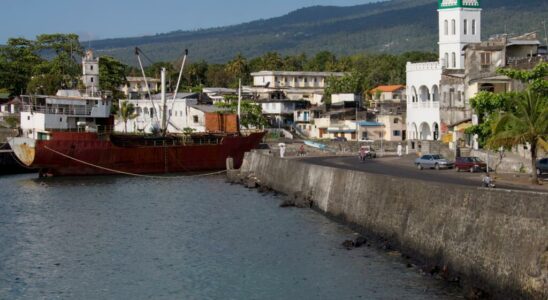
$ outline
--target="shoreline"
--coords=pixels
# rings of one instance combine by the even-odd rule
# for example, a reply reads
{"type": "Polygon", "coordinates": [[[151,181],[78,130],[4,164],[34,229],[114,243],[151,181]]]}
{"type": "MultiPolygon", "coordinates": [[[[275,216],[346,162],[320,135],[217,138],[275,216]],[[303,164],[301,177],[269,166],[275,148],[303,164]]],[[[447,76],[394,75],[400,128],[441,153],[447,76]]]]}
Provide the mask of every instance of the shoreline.
{"type": "Polygon", "coordinates": [[[378,240],[389,244],[389,248],[397,250],[426,273],[443,278],[450,283],[458,282],[468,297],[539,299],[546,297],[546,280],[548,273],[542,263],[548,256],[542,237],[548,236],[548,230],[546,226],[548,197],[545,193],[499,190],[469,189],[456,185],[427,184],[423,181],[410,179],[404,180],[388,176],[370,174],[319,166],[267,156],[256,151],[246,154],[242,170],[228,170],[228,182],[245,184],[248,188],[257,188],[264,191],[272,190],[298,200],[311,201],[313,209],[333,220],[367,236],[369,240],[378,240]],[[531,245],[526,245],[524,236],[536,236],[531,245]],[[377,188],[384,182],[393,182],[390,189],[377,188]],[[399,185],[417,186],[406,193],[399,185]],[[406,201],[415,194],[420,194],[424,199],[406,201]],[[431,192],[442,186],[444,193],[436,195],[431,192]],[[526,203],[531,204],[529,208],[522,206],[526,203]],[[519,263],[515,257],[521,257],[519,263]],[[537,225],[525,224],[529,222],[537,225]]]}

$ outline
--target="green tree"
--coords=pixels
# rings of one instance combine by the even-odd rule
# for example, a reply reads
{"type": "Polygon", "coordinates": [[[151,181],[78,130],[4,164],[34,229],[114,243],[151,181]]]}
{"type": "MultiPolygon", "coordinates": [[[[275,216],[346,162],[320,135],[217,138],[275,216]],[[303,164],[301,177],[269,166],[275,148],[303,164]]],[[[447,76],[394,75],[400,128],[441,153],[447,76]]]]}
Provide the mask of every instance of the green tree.
{"type": "MultiPolygon", "coordinates": [[[[540,148],[548,150],[547,140],[548,134],[548,84],[546,79],[548,75],[548,63],[543,62],[531,70],[499,69],[498,73],[523,82],[528,88],[523,92],[511,92],[501,93],[481,92],[471,100],[471,105],[478,116],[480,124],[467,129],[467,134],[477,134],[480,145],[493,149],[501,147],[509,148],[521,144],[529,144],[532,158],[531,163],[535,171],[537,152],[540,148]]],[[[537,181],[536,172],[532,180],[537,181]]]]}
{"type": "Polygon", "coordinates": [[[324,100],[326,104],[331,104],[331,95],[335,94],[344,93],[350,93],[358,95],[362,95],[364,91],[363,88],[363,77],[358,72],[353,72],[353,73],[346,75],[343,77],[329,77],[327,80],[327,86],[324,93],[324,100]]]}
{"type": "Polygon", "coordinates": [[[531,155],[531,164],[533,172],[532,179],[534,183],[538,183],[538,179],[536,170],[537,152],[540,148],[548,151],[548,96],[539,94],[533,91],[528,91],[523,93],[517,94],[509,99],[508,104],[513,109],[495,114],[492,129],[492,135],[487,141],[488,147],[494,149],[501,147],[509,148],[513,146],[520,145],[528,143],[531,155]]]}
{"type": "Polygon", "coordinates": [[[237,56],[226,64],[225,71],[230,78],[231,83],[230,84],[233,88],[238,86],[239,79],[241,79],[244,84],[248,83],[252,80],[249,74],[249,66],[245,57],[239,54],[237,56]]]}
{"type": "Polygon", "coordinates": [[[135,108],[133,104],[134,103],[130,103],[127,101],[122,101],[120,104],[120,108],[118,111],[118,116],[124,123],[124,132],[128,133],[127,132],[127,121],[130,120],[134,119],[139,115],[135,113],[135,108]]]}
{"type": "Polygon", "coordinates": [[[188,85],[193,87],[203,85],[205,84],[207,70],[208,66],[207,62],[205,62],[204,60],[188,65],[188,67],[185,67],[185,75],[188,85]]]}
{"type": "Polygon", "coordinates": [[[336,56],[332,53],[328,51],[322,51],[317,53],[313,58],[309,60],[306,66],[306,70],[311,71],[332,71],[337,69],[337,60],[336,56]]]}
{"type": "MultiPolygon", "coordinates": [[[[166,68],[166,90],[172,93],[175,89],[175,85],[177,84],[179,72],[180,71],[178,67],[176,68],[174,64],[170,62],[157,62],[145,68],[145,72],[146,76],[159,79],[161,76],[161,72],[162,68],[166,68]]],[[[142,74],[140,70],[137,70],[137,75],[133,75],[131,76],[142,77],[142,74]]],[[[153,92],[155,91],[150,91],[153,92]]]]}
{"type": "Polygon", "coordinates": [[[83,49],[78,40],[78,35],[74,34],[45,34],[37,36],[33,48],[34,53],[53,54],[53,58],[46,60],[43,59],[32,67],[32,79],[28,81],[27,90],[31,93],[41,93],[54,94],[58,89],[77,88],[81,73],[81,68],[80,63],[76,61],[75,57],[83,55],[83,49]]]}
{"type": "Polygon", "coordinates": [[[283,69],[286,71],[303,71],[308,61],[307,57],[305,53],[300,53],[302,54],[290,56],[285,56],[283,60],[283,69]]]}
{"type": "MultiPolygon", "coordinates": [[[[261,106],[250,101],[241,101],[241,117],[239,121],[240,125],[248,129],[253,127],[258,128],[267,125],[267,121],[262,112],[261,106]]],[[[217,103],[216,105],[222,108],[226,108],[228,112],[233,114],[237,113],[238,101],[227,103],[217,103]]]]}
{"type": "Polygon", "coordinates": [[[7,45],[0,47],[0,87],[8,89],[12,95],[18,95],[26,92],[27,85],[31,79],[33,67],[41,63],[43,60],[36,52],[36,44],[34,41],[21,38],[13,38],[8,40],[7,45]]]}
{"type": "Polygon", "coordinates": [[[275,52],[268,52],[262,56],[261,61],[260,70],[278,71],[283,69],[283,61],[279,53],[275,52]]]}
{"type": "Polygon", "coordinates": [[[101,90],[106,91],[112,92],[114,100],[121,99],[124,97],[123,93],[119,91],[119,87],[125,85],[127,81],[125,74],[127,66],[124,64],[109,56],[103,56],[99,58],[99,82],[101,90]]]}
{"type": "Polygon", "coordinates": [[[217,87],[226,87],[230,85],[231,83],[231,77],[226,71],[226,69],[224,65],[220,64],[212,64],[214,65],[209,65],[208,69],[206,73],[206,81],[208,86],[217,87]]]}
{"type": "MultiPolygon", "coordinates": [[[[514,99],[521,97],[518,93],[514,92],[506,93],[479,92],[475,97],[470,100],[471,106],[478,116],[479,125],[473,126],[466,130],[467,134],[477,135],[480,146],[486,146],[488,138],[493,135],[492,127],[497,116],[500,112],[511,112],[515,109],[512,105],[514,99]]],[[[527,89],[544,97],[548,94],[547,84],[548,70],[548,63],[543,62],[531,70],[500,69],[496,72],[522,82],[527,85],[527,89]]]]}

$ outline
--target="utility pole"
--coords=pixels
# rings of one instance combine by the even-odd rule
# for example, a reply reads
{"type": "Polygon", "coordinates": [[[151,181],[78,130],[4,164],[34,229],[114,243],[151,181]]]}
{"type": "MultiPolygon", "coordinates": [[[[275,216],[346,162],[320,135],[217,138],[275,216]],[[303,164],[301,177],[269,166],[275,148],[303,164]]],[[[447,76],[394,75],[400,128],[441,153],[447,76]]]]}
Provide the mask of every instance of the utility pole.
{"type": "Polygon", "coordinates": [[[545,45],[548,45],[548,37],[546,24],[546,20],[542,21],[542,23],[544,28],[545,38],[545,45]]]}
{"type": "Polygon", "coordinates": [[[355,115],[356,121],[356,141],[359,142],[359,132],[358,115],[359,99],[356,99],[355,104],[356,108],[355,111],[356,117],[355,115]]]}
{"type": "Polygon", "coordinates": [[[162,129],[164,136],[167,132],[167,115],[166,117],[167,112],[166,91],[166,69],[162,67],[161,72],[161,92],[162,110],[161,114],[162,114],[162,129]]]}

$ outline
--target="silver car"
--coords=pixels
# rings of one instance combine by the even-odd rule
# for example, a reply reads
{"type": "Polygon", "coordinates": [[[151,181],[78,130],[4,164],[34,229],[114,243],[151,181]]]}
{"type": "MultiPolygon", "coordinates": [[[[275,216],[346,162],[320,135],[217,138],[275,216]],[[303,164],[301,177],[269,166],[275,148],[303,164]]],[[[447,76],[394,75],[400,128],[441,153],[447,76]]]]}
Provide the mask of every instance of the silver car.
{"type": "Polygon", "coordinates": [[[437,155],[427,154],[415,160],[415,164],[418,169],[421,170],[425,168],[433,168],[437,170],[442,169],[450,169],[454,167],[454,163],[450,162],[441,155],[437,155]]]}

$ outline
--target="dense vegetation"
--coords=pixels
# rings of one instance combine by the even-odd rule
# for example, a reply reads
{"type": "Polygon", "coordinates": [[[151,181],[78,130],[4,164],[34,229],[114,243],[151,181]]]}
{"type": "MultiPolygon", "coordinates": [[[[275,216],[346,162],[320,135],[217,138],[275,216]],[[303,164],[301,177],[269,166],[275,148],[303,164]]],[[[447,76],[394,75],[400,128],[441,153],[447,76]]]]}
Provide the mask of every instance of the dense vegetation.
{"type": "MultiPolygon", "coordinates": [[[[324,71],[345,72],[349,75],[339,80],[331,79],[329,92],[354,92],[360,94],[380,84],[399,84],[405,82],[405,66],[408,61],[418,62],[436,60],[437,56],[431,53],[411,52],[399,55],[381,54],[357,54],[350,56],[338,56],[328,51],[322,51],[310,57],[304,53],[283,56],[277,52],[268,52],[260,56],[249,59],[239,54],[224,64],[212,64],[203,60],[186,65],[182,83],[183,88],[187,90],[200,91],[203,86],[218,87],[236,87],[240,78],[244,84],[251,84],[251,73],[263,70],[310,71],[324,71]]],[[[76,34],[48,34],[39,36],[34,40],[16,38],[8,40],[8,45],[0,49],[0,88],[4,88],[14,95],[25,93],[53,94],[59,89],[64,88],[68,89],[82,87],[80,82],[81,72],[80,60],[83,49],[76,34]]],[[[126,82],[126,76],[141,76],[141,71],[134,67],[126,65],[109,56],[102,56],[99,61],[100,65],[100,88],[114,93],[115,99],[122,96],[115,90],[126,82]]],[[[168,80],[168,90],[175,90],[181,60],[172,62],[159,62],[149,65],[145,71],[147,76],[158,77],[161,69],[166,67],[168,80]]]]}
{"type": "MultiPolygon", "coordinates": [[[[133,47],[138,46],[148,53],[154,61],[171,61],[179,57],[183,49],[188,48],[194,61],[204,60],[216,63],[225,63],[239,53],[247,57],[256,57],[268,52],[275,51],[283,55],[295,55],[304,52],[310,56],[322,51],[329,51],[338,55],[352,55],[358,53],[402,53],[411,50],[433,52],[437,51],[438,29],[437,0],[395,0],[348,7],[317,6],[301,9],[280,17],[232,26],[192,31],[178,31],[144,37],[102,40],[92,42],[92,47],[131,65],[137,64],[133,54],[133,47]]],[[[542,23],[548,13],[548,2],[544,0],[529,0],[525,1],[507,0],[482,1],[483,15],[482,21],[483,40],[494,34],[506,33],[517,34],[536,31],[544,34],[542,23]]]]}
{"type": "MultiPolygon", "coordinates": [[[[476,134],[482,146],[495,150],[501,147],[509,149],[514,146],[527,144],[531,154],[531,162],[532,170],[536,169],[535,163],[539,149],[548,151],[548,63],[543,62],[532,70],[499,69],[498,73],[523,82],[527,85],[526,91],[501,93],[481,92],[471,100],[471,104],[480,119],[480,124],[467,129],[467,134],[476,134]]],[[[537,173],[533,172],[532,180],[537,184],[537,173]]]]}
{"type": "MultiPolygon", "coordinates": [[[[239,54],[225,64],[209,64],[204,61],[190,63],[185,69],[182,86],[197,90],[204,86],[215,87],[237,87],[241,77],[243,84],[251,84],[251,73],[263,70],[308,71],[321,71],[344,72],[349,74],[343,78],[338,80],[334,78],[330,79],[330,92],[352,92],[360,94],[369,90],[378,85],[385,84],[405,84],[405,66],[408,61],[417,62],[437,60],[437,55],[432,53],[410,52],[399,55],[381,54],[360,54],[338,57],[329,51],[322,51],[310,58],[305,54],[283,56],[276,52],[269,52],[250,60],[239,54]]],[[[160,67],[167,67],[169,82],[169,89],[173,91],[178,73],[178,66],[168,63],[157,63],[147,68],[148,76],[158,76],[160,67]]],[[[128,75],[139,76],[139,70],[128,66],[128,75]]]]}

